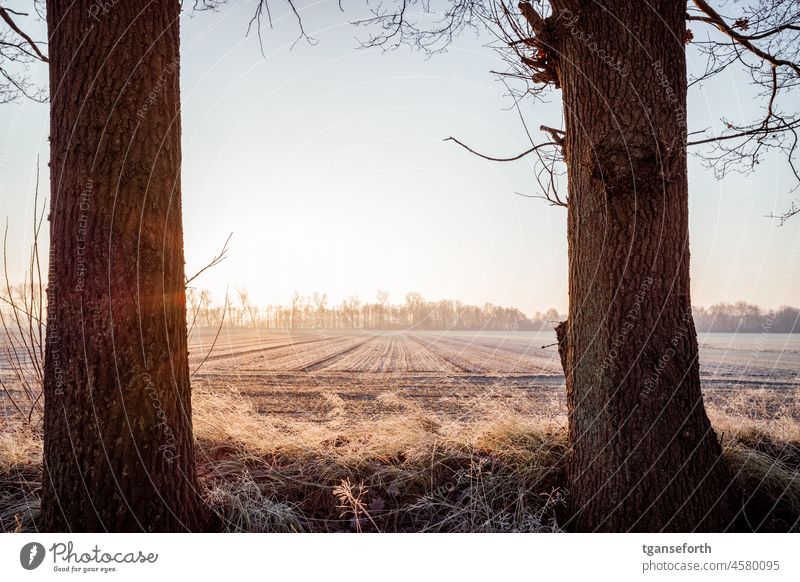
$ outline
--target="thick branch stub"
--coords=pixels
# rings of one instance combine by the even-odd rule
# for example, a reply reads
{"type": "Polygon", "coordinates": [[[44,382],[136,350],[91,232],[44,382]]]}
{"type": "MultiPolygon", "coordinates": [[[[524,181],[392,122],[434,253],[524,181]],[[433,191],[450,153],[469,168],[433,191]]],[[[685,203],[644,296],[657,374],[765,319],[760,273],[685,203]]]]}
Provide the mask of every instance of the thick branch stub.
{"type": "Polygon", "coordinates": [[[564,147],[566,136],[565,132],[562,130],[550,127],[545,125],[541,125],[540,130],[549,134],[552,138],[555,143],[559,145],[562,149],[562,155],[564,147]]]}
{"type": "Polygon", "coordinates": [[[531,57],[520,55],[521,62],[532,71],[531,79],[536,83],[553,84],[556,88],[560,87],[560,83],[557,63],[558,59],[558,38],[555,25],[552,17],[544,18],[536,11],[530,2],[520,2],[518,6],[521,13],[535,35],[532,39],[525,39],[525,44],[535,49],[535,55],[531,57]]]}
{"type": "Polygon", "coordinates": [[[568,319],[559,323],[555,328],[559,354],[563,371],[564,371],[565,377],[568,375],[567,366],[568,338],[568,319]]]}
{"type": "Polygon", "coordinates": [[[537,36],[541,35],[545,28],[545,20],[540,16],[529,2],[521,2],[517,5],[523,16],[531,27],[531,28],[537,36]]]}

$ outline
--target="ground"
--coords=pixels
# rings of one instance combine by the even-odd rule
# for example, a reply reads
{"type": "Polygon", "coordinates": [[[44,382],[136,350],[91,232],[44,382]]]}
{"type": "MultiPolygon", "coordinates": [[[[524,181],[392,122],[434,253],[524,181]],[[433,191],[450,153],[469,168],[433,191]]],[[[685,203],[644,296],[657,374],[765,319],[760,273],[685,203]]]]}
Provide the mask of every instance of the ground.
{"type": "MultiPolygon", "coordinates": [[[[370,418],[395,412],[397,407],[386,404],[399,400],[453,420],[468,420],[495,415],[497,406],[565,421],[564,380],[552,332],[387,332],[273,331],[234,329],[217,334],[215,330],[203,330],[192,335],[190,346],[194,386],[202,390],[213,390],[225,386],[247,398],[258,413],[280,418],[325,421],[336,415],[351,419],[370,418]]],[[[701,372],[706,399],[724,411],[766,421],[785,414],[796,417],[800,382],[800,336],[745,334],[709,334],[702,337],[701,372]]]]}
{"type": "Polygon", "coordinates": [[[193,377],[194,386],[204,390],[220,386],[236,387],[253,405],[259,413],[280,417],[325,420],[339,412],[352,419],[392,413],[397,407],[388,403],[397,399],[416,404],[424,410],[447,415],[453,420],[473,418],[484,409],[492,409],[498,400],[515,403],[522,411],[534,406],[561,406],[563,379],[555,348],[542,349],[542,342],[549,339],[548,334],[525,334],[523,341],[510,334],[492,334],[488,337],[464,334],[381,332],[255,332],[251,330],[235,330],[220,336],[211,355],[206,358],[214,338],[208,332],[194,336],[190,347],[192,370],[206,359],[200,371],[193,377]]]}

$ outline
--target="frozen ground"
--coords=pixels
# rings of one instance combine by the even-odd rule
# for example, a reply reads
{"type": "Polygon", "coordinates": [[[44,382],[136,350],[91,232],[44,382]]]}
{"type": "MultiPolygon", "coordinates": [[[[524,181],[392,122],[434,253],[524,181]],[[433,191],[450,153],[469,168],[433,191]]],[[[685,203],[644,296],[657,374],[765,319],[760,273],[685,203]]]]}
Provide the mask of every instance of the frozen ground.
{"type": "MultiPolygon", "coordinates": [[[[564,415],[564,382],[552,332],[331,332],[321,331],[285,332],[236,329],[223,331],[209,356],[209,351],[215,332],[205,331],[192,335],[190,346],[192,371],[205,359],[192,381],[204,389],[232,389],[253,400],[259,412],[291,417],[326,418],[343,410],[359,416],[381,415],[391,410],[390,402],[405,401],[458,418],[471,417],[501,402],[522,412],[531,410],[544,411],[555,417],[564,415]]],[[[800,335],[701,334],[701,373],[708,398],[720,404],[735,400],[747,408],[754,397],[765,415],[770,411],[762,403],[795,401],[800,387],[800,335]]]]}
{"type": "MultiPolygon", "coordinates": [[[[560,381],[561,372],[553,334],[549,332],[528,332],[506,333],[484,332],[331,332],[320,331],[284,332],[236,329],[222,331],[203,369],[235,374],[316,373],[382,374],[438,374],[448,376],[472,376],[524,378],[549,384],[560,381]]],[[[701,371],[705,381],[714,385],[758,385],[764,387],[796,386],[800,380],[800,334],[702,334],[700,338],[701,371]]],[[[201,331],[190,339],[192,361],[197,364],[207,356],[215,334],[201,331]]]]}

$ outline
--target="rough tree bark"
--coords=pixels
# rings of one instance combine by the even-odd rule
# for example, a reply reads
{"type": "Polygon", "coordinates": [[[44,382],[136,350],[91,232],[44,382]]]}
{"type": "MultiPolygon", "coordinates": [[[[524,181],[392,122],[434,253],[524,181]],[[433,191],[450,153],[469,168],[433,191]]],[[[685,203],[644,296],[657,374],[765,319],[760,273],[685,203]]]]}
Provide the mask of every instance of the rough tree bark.
{"type": "Polygon", "coordinates": [[[172,0],[102,3],[86,0],[48,0],[51,107],[51,146],[50,271],[48,291],[48,325],[45,378],[44,471],[41,526],[47,531],[166,531],[202,529],[205,523],[195,470],[187,350],[180,174],[181,142],[179,79],[179,2],[172,0]]]}
{"type": "Polygon", "coordinates": [[[580,531],[720,531],[729,526],[732,515],[727,493],[728,477],[718,441],[705,412],[700,387],[697,341],[690,304],[686,127],[685,1],[657,0],[646,5],[622,0],[595,2],[557,0],[548,25],[558,57],[557,76],[563,92],[566,138],[564,146],[569,180],[568,237],[570,314],[558,333],[566,375],[571,447],[568,461],[570,520],[567,527],[580,531]]]}

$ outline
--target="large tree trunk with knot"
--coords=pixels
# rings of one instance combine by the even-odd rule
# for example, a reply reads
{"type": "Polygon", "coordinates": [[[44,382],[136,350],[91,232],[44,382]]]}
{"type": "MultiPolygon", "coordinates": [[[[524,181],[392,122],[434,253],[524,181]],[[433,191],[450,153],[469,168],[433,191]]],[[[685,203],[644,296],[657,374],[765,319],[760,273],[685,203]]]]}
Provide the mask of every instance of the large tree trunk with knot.
{"type": "Polygon", "coordinates": [[[569,279],[569,319],[558,327],[559,345],[566,376],[570,442],[568,466],[570,519],[566,527],[580,531],[719,531],[729,527],[732,516],[727,491],[729,479],[718,441],[704,410],[698,366],[698,347],[690,303],[686,129],[685,1],[661,0],[648,4],[616,0],[593,3],[560,0],[554,3],[559,82],[563,91],[566,138],[564,143],[569,183],[568,233],[569,279]]]}

